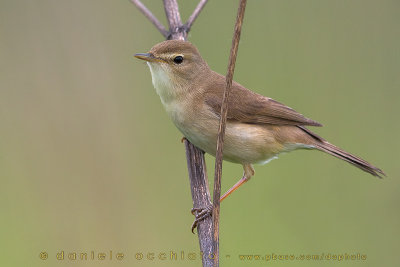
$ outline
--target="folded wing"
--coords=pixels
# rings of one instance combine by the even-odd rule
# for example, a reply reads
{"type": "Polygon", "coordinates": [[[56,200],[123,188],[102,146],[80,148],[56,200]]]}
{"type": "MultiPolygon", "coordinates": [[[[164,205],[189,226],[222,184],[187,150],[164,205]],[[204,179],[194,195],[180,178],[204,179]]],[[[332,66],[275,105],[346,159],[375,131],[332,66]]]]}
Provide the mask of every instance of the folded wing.
{"type": "MultiPolygon", "coordinates": [[[[305,117],[291,108],[284,105],[272,99],[253,92],[234,82],[230,94],[228,104],[228,112],[227,119],[252,124],[292,125],[322,126],[320,123],[305,117]]],[[[220,84],[215,91],[216,85],[212,86],[215,90],[206,90],[205,98],[204,101],[215,114],[219,115],[220,113],[223,94],[225,83],[218,78],[220,84]]]]}

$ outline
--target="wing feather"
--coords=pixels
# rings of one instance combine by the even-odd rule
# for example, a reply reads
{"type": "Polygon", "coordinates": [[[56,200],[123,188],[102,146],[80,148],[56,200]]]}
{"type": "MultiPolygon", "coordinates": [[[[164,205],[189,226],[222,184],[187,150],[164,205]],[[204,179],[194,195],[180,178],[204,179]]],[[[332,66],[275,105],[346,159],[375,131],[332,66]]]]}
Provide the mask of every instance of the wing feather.
{"type": "MultiPolygon", "coordinates": [[[[270,98],[262,96],[247,89],[234,81],[229,98],[228,105],[228,112],[227,119],[252,124],[294,125],[322,126],[320,123],[305,117],[291,108],[284,105],[270,98]]],[[[220,75],[223,79],[221,83],[221,77],[212,80],[214,81],[219,80],[218,84],[213,84],[212,86],[213,90],[206,90],[204,101],[210,107],[213,112],[219,116],[223,94],[224,86],[224,77],[220,75]],[[215,88],[219,88],[216,91],[215,88]]]]}

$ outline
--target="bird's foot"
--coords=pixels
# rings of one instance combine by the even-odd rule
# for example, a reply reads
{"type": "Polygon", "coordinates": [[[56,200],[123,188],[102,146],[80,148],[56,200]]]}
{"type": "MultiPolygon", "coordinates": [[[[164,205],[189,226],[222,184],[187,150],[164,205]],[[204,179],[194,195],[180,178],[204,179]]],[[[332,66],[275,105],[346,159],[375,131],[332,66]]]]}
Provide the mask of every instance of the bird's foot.
{"type": "Polygon", "coordinates": [[[191,209],[191,213],[195,216],[195,219],[191,227],[192,233],[194,233],[194,229],[197,227],[199,222],[205,219],[210,216],[212,216],[212,212],[213,206],[210,204],[205,207],[199,208],[195,208],[191,209]]]}
{"type": "Polygon", "coordinates": [[[187,140],[186,137],[182,137],[181,142],[182,143],[184,143],[185,140],[187,140]]]}

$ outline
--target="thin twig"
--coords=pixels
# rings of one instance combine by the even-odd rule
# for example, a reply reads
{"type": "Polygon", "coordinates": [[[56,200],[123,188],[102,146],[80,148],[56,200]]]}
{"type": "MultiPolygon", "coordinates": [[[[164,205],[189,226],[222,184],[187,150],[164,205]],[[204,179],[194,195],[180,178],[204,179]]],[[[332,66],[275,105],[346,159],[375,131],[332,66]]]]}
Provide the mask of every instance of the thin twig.
{"type": "Polygon", "coordinates": [[[226,125],[226,121],[228,109],[228,100],[231,89],[237,54],[244,14],[247,0],[240,0],[232,42],[228,67],[226,78],[226,86],[224,92],[221,108],[221,113],[218,134],[215,167],[214,187],[213,198],[213,244],[214,266],[219,267],[219,226],[221,183],[223,153],[224,138],[226,125]]]}
{"type": "Polygon", "coordinates": [[[130,0],[130,2],[131,2],[144,14],[153,24],[161,33],[165,38],[167,38],[169,33],[161,23],[152,13],[140,0],[130,0]]]}
{"type": "MultiPolygon", "coordinates": [[[[187,162],[193,203],[193,207],[206,207],[211,205],[211,200],[208,183],[204,152],[197,148],[186,139],[185,140],[185,145],[187,162]]],[[[202,260],[203,266],[209,267],[213,266],[212,252],[212,217],[208,217],[198,223],[197,230],[200,248],[202,255],[202,260]]]]}
{"type": "Polygon", "coordinates": [[[164,0],[164,7],[167,18],[169,25],[169,30],[170,28],[169,34],[166,39],[175,39],[186,40],[187,34],[187,33],[183,26],[180,15],[177,0],[164,0]]]}
{"type": "MultiPolygon", "coordinates": [[[[211,202],[210,197],[204,152],[192,144],[185,138],[185,144],[187,163],[192,196],[193,208],[201,208],[209,206],[211,202]]],[[[164,6],[168,22],[170,27],[167,39],[175,39],[186,40],[189,29],[185,29],[182,24],[177,1],[175,0],[164,0],[164,6]]],[[[197,228],[200,250],[202,253],[202,263],[204,267],[213,267],[212,252],[212,237],[211,233],[212,227],[212,220],[210,217],[198,222],[197,228]]]]}
{"type": "Polygon", "coordinates": [[[197,18],[200,13],[208,1],[209,0],[201,0],[197,6],[196,7],[192,14],[189,18],[185,25],[188,31],[190,30],[194,22],[197,18]]]}

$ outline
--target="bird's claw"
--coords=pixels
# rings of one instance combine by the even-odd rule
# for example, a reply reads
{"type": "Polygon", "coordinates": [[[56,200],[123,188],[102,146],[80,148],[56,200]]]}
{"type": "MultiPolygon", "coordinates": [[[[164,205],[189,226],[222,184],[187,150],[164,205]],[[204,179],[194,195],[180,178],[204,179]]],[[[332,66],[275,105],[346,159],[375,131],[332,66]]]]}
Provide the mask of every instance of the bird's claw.
{"type": "Polygon", "coordinates": [[[194,230],[198,225],[199,222],[207,218],[207,217],[212,216],[212,209],[213,209],[212,205],[207,205],[206,207],[198,208],[192,208],[191,211],[192,215],[196,216],[195,217],[195,219],[191,227],[192,232],[194,235],[194,230]]]}

